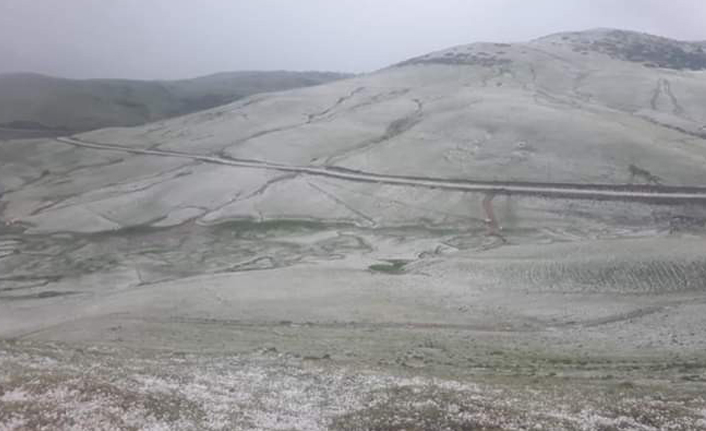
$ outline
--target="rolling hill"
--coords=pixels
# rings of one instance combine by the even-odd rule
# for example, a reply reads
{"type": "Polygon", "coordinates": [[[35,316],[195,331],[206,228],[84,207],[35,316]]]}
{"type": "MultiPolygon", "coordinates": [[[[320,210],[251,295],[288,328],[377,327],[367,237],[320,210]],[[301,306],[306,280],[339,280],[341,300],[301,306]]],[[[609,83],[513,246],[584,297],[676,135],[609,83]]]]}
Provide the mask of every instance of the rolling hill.
{"type": "MultiPolygon", "coordinates": [[[[702,185],[706,176],[706,76],[702,45],[623,31],[601,29],[553,35],[526,43],[508,44],[482,43],[460,46],[411,59],[377,72],[319,86],[251,96],[228,105],[138,127],[101,129],[75,137],[86,142],[293,166],[312,166],[389,175],[489,181],[523,181],[613,184],[657,182],[668,185],[702,185]]],[[[0,184],[4,186],[5,217],[43,225],[45,229],[98,230],[145,224],[171,225],[194,219],[206,223],[240,219],[262,220],[288,218],[342,221],[366,225],[423,223],[447,225],[465,214],[482,220],[485,216],[463,193],[355,182],[262,169],[210,165],[204,161],[170,157],[148,157],[123,152],[88,150],[52,140],[2,145],[0,184]]]]}
{"type": "Polygon", "coordinates": [[[426,429],[703,430],[706,377],[706,246],[706,57],[703,44],[617,30],[599,29],[552,35],[524,43],[473,43],[405,60],[380,71],[312,87],[252,95],[226,105],[134,127],[112,127],[60,138],[0,141],[0,380],[7,387],[0,397],[10,407],[0,423],[69,425],[92,418],[86,429],[426,429]]]}

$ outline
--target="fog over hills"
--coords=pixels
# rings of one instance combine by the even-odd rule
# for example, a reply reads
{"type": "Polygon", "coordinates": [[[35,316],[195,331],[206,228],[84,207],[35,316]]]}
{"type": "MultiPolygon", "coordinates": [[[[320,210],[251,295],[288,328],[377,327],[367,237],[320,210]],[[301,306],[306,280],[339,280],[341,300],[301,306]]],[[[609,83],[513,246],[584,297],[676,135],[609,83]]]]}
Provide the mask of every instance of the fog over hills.
{"type": "Polygon", "coordinates": [[[351,76],[344,74],[321,72],[269,72],[254,71],[250,72],[227,72],[189,79],[170,81],[148,81],[105,79],[77,80],[59,78],[29,73],[16,73],[0,74],[0,128],[15,129],[15,135],[5,132],[7,136],[32,137],[39,133],[65,134],[113,126],[133,126],[223,105],[254,94],[322,84],[351,76]]]}

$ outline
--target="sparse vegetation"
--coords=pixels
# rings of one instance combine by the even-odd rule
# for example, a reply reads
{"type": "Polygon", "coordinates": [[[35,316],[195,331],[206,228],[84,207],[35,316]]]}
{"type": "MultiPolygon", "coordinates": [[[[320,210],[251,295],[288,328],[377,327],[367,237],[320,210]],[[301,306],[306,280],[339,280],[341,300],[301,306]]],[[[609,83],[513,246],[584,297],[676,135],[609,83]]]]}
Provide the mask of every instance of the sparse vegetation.
{"type": "Polygon", "coordinates": [[[515,431],[539,429],[550,431],[607,431],[652,430],[694,431],[706,429],[702,387],[697,383],[651,385],[629,381],[571,379],[555,377],[506,379],[497,377],[449,380],[420,375],[412,378],[395,375],[380,370],[360,372],[304,364],[304,360],[281,356],[272,348],[261,354],[217,356],[189,353],[138,353],[128,350],[100,347],[82,349],[59,345],[40,345],[24,342],[3,342],[0,350],[0,428],[10,430],[58,429],[131,431],[140,429],[201,430],[236,430],[267,429],[353,431],[429,431],[446,430],[515,431]]]}
{"type": "Polygon", "coordinates": [[[292,219],[278,219],[259,221],[243,219],[218,224],[213,227],[216,231],[225,233],[227,232],[238,237],[245,238],[250,238],[268,236],[275,236],[285,234],[310,232],[343,227],[352,226],[341,223],[328,223],[314,220],[292,219]]]}
{"type": "Polygon", "coordinates": [[[404,268],[408,261],[404,260],[387,260],[388,263],[380,264],[374,264],[369,266],[369,270],[376,272],[391,274],[400,274],[404,273],[404,268]]]}
{"type": "Polygon", "coordinates": [[[617,30],[608,32],[600,38],[589,43],[582,40],[576,40],[574,50],[582,51],[591,50],[607,54],[614,58],[631,62],[642,63],[648,67],[656,67],[680,70],[706,70],[706,54],[703,49],[698,43],[682,42],[655,36],[617,30]]]}
{"type": "MultiPolygon", "coordinates": [[[[471,65],[485,67],[506,66],[512,63],[510,59],[483,53],[475,54],[462,52],[458,53],[454,52],[447,52],[442,55],[436,55],[432,54],[407,60],[396,65],[399,67],[411,65],[426,64],[466,65],[471,65]]],[[[503,55],[499,51],[497,55],[503,55]]]]}

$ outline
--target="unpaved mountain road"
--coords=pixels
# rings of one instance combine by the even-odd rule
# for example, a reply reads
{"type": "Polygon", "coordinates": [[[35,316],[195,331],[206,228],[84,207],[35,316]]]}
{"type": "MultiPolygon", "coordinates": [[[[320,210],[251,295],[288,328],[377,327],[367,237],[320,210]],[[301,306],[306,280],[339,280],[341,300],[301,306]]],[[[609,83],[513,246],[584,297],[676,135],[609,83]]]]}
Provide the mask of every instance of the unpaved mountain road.
{"type": "Polygon", "coordinates": [[[336,167],[295,166],[256,160],[235,159],[174,151],[136,148],[119,145],[90,142],[70,137],[58,137],[56,141],[79,147],[144,155],[184,158],[209,163],[238,167],[262,169],[329,177],[344,180],[360,182],[370,182],[384,184],[431,188],[505,195],[520,195],[539,196],[547,198],[595,200],[637,201],[662,204],[687,203],[699,203],[706,204],[706,187],[640,185],[620,184],[596,184],[481,181],[388,175],[349,170],[336,167]]]}

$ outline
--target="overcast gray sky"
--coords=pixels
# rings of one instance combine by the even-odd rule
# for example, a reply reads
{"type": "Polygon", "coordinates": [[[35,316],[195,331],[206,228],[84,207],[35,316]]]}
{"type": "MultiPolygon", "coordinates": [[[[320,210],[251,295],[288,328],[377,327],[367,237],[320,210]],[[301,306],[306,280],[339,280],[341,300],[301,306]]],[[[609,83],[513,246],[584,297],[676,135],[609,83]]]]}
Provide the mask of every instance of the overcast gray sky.
{"type": "Polygon", "coordinates": [[[476,41],[522,41],[559,31],[604,27],[633,29],[681,39],[706,40],[706,1],[702,0],[198,0],[0,0],[0,72],[31,71],[67,77],[180,78],[231,70],[325,70],[359,72],[370,71],[433,50],[476,41]]]}

